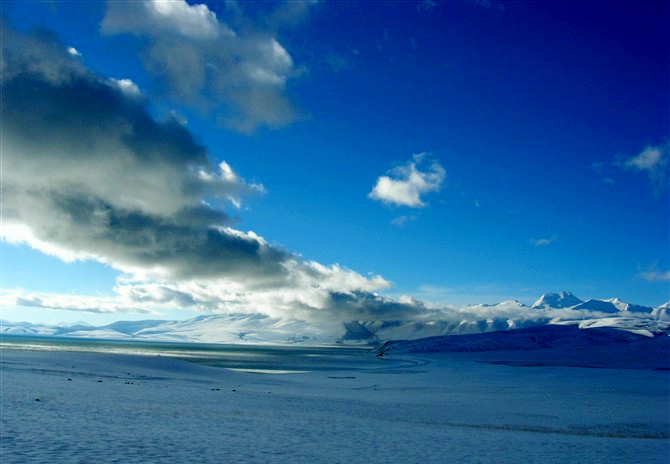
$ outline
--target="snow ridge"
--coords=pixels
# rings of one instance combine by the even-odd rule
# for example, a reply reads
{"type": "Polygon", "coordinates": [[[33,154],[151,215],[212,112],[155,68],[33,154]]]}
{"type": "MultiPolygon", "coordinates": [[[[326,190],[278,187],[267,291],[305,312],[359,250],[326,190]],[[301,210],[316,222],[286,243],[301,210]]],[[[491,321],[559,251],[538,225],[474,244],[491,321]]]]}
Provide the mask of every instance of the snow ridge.
{"type": "Polygon", "coordinates": [[[641,313],[652,314],[653,308],[644,306],[636,305],[624,302],[618,298],[612,298],[610,299],[601,300],[595,299],[590,299],[573,307],[573,309],[580,310],[585,310],[596,311],[606,313],[614,313],[614,314],[623,312],[634,313],[641,313]]]}

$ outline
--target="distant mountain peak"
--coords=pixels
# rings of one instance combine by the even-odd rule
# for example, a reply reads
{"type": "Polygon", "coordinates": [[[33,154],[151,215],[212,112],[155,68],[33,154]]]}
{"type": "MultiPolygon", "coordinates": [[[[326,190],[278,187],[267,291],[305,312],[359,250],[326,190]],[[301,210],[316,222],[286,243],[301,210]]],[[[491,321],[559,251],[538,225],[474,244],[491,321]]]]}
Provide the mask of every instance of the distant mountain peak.
{"type": "Polygon", "coordinates": [[[625,302],[620,299],[615,297],[615,298],[606,299],[602,300],[598,299],[590,299],[574,307],[574,309],[596,311],[608,313],[630,312],[641,313],[652,313],[653,308],[644,306],[636,305],[625,302]]]}
{"type": "Polygon", "coordinates": [[[535,302],[531,309],[517,300],[507,300],[492,304],[482,304],[441,310],[417,317],[412,314],[407,318],[345,321],[338,327],[314,321],[265,315],[261,313],[233,313],[200,315],[184,320],[158,320],[118,321],[103,326],[77,325],[51,326],[0,320],[0,334],[15,335],[28,335],[181,342],[233,343],[312,344],[358,344],[375,343],[385,340],[401,340],[517,329],[548,324],[570,323],[589,324],[589,327],[609,327],[651,336],[661,330],[670,334],[670,302],[654,309],[625,302],[618,298],[581,300],[571,293],[563,291],[559,293],[547,293],[535,302]]]}
{"type": "Polygon", "coordinates": [[[559,293],[548,293],[541,296],[530,308],[536,309],[557,308],[566,308],[575,306],[583,303],[583,301],[570,292],[563,291],[559,293]]]}
{"type": "Polygon", "coordinates": [[[477,308],[477,307],[494,308],[504,306],[511,306],[526,307],[528,306],[522,303],[517,300],[505,300],[500,302],[491,304],[486,303],[482,304],[476,304],[468,305],[468,307],[477,308]]]}
{"type": "Polygon", "coordinates": [[[513,305],[517,306],[526,307],[526,305],[522,303],[515,299],[513,300],[506,300],[501,302],[497,304],[497,306],[506,305],[513,305]]]}

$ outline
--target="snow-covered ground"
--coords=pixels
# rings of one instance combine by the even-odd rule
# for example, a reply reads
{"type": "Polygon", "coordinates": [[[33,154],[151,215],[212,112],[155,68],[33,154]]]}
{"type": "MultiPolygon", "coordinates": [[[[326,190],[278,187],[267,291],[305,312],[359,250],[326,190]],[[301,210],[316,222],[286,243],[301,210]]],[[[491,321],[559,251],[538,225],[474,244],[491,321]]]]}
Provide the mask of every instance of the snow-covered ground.
{"type": "Polygon", "coordinates": [[[574,357],[554,353],[552,365],[517,362],[532,351],[507,351],[388,354],[381,358],[364,352],[345,369],[268,375],[207,366],[164,356],[140,356],[100,353],[2,350],[1,354],[1,460],[2,464],[60,462],[251,463],[255,462],[428,463],[667,463],[669,454],[669,371],[656,368],[624,369],[571,367],[574,357]]]}

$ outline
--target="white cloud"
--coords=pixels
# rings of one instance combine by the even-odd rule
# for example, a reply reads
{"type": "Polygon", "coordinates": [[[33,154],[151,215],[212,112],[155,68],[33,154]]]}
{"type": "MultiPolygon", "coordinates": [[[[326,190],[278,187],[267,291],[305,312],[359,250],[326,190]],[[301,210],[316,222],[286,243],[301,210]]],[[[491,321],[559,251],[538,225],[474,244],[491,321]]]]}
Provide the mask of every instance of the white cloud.
{"type": "Polygon", "coordinates": [[[234,35],[233,32],[221,26],[215,14],[205,4],[191,5],[183,0],[144,0],[124,5],[113,5],[120,2],[110,2],[107,13],[102,24],[103,32],[111,34],[126,32],[139,33],[149,30],[155,35],[179,36],[188,39],[199,41],[215,39],[221,34],[234,35]]]}
{"type": "Polygon", "coordinates": [[[651,282],[657,282],[670,281],[670,271],[664,271],[653,270],[640,273],[640,276],[644,279],[651,282]]]}
{"type": "Polygon", "coordinates": [[[423,195],[440,190],[446,175],[444,168],[436,161],[431,161],[424,171],[418,168],[426,160],[427,153],[414,154],[412,159],[405,165],[396,167],[389,172],[389,176],[383,176],[379,177],[372,191],[368,194],[369,198],[389,204],[418,208],[427,206],[422,199],[423,195]]]}
{"type": "Polygon", "coordinates": [[[647,146],[642,152],[626,161],[625,166],[639,170],[645,170],[652,171],[658,168],[662,163],[664,159],[664,154],[661,147],[657,147],[647,146]]]}
{"type": "Polygon", "coordinates": [[[369,278],[337,265],[325,266],[318,263],[301,261],[296,258],[284,262],[285,271],[289,277],[283,285],[275,287],[254,286],[253,282],[232,278],[221,277],[167,282],[121,281],[115,289],[120,298],[137,306],[151,307],[157,305],[190,309],[208,313],[258,313],[281,318],[298,318],[303,320],[346,321],[354,317],[371,317],[370,305],[366,301],[371,292],[389,287],[390,283],[378,275],[369,278]],[[336,301],[341,300],[345,295],[352,300],[338,306],[336,301]]]}
{"type": "Polygon", "coordinates": [[[3,225],[0,238],[13,243],[22,243],[66,261],[95,260],[126,273],[112,297],[102,298],[49,295],[21,295],[13,304],[90,312],[151,311],[166,307],[186,307],[207,312],[250,311],[276,315],[305,314],[305,317],[336,321],[383,314],[411,313],[414,309],[373,294],[392,285],[380,276],[365,276],[337,265],[325,266],[275,246],[253,232],[234,229],[225,208],[230,204],[238,208],[243,197],[264,191],[262,185],[247,182],[225,161],[213,165],[208,149],[198,143],[186,127],[174,120],[158,121],[148,112],[146,99],[135,97],[131,81],[103,79],[82,67],[62,46],[30,36],[6,33],[3,43],[3,121],[3,225]],[[95,100],[95,106],[82,103],[95,100]]]}
{"type": "Polygon", "coordinates": [[[81,56],[81,54],[76,48],[72,47],[67,47],[67,51],[70,55],[75,56],[81,56]]]}
{"type": "Polygon", "coordinates": [[[659,145],[646,147],[639,154],[624,160],[617,164],[624,169],[638,171],[647,173],[652,184],[657,193],[666,189],[668,185],[668,153],[670,150],[670,143],[666,143],[659,145]]]}
{"type": "Polygon", "coordinates": [[[282,319],[296,319],[337,325],[352,320],[385,317],[411,317],[415,311],[414,305],[400,303],[375,295],[374,291],[389,288],[391,283],[380,276],[365,277],[353,271],[337,265],[329,266],[292,257],[281,264],[286,277],[280,286],[267,285],[257,280],[240,278],[236,275],[212,275],[195,279],[145,280],[136,275],[125,275],[118,279],[112,296],[100,297],[62,294],[32,293],[20,291],[6,291],[0,298],[0,303],[10,306],[14,305],[99,313],[122,312],[149,313],[169,309],[189,310],[210,313],[232,314],[236,313],[261,314],[282,319]]]}
{"type": "MultiPolygon", "coordinates": [[[[229,127],[244,132],[251,132],[260,126],[279,127],[290,123],[298,117],[298,113],[285,93],[287,82],[301,74],[301,68],[296,66],[289,53],[274,35],[273,26],[266,25],[266,30],[251,26],[252,22],[241,13],[239,5],[231,3],[225,6],[232,25],[227,24],[204,4],[190,5],[182,0],[166,2],[145,0],[141,2],[121,1],[109,2],[101,27],[104,34],[131,34],[149,39],[144,45],[143,60],[146,68],[166,90],[170,98],[177,102],[195,106],[207,112],[212,112],[229,127]]],[[[311,4],[301,2],[300,8],[276,8],[277,16],[269,22],[290,22],[302,15],[311,4]]]]}
{"type": "Polygon", "coordinates": [[[215,13],[211,11],[205,4],[189,5],[185,0],[153,0],[144,2],[144,7],[155,24],[159,27],[163,27],[167,31],[175,31],[189,38],[200,39],[216,38],[220,31],[219,25],[215,13]]]}
{"type": "Polygon", "coordinates": [[[128,79],[117,79],[111,78],[110,82],[117,86],[124,93],[129,96],[135,97],[139,97],[142,95],[139,88],[132,80],[128,79]]]}
{"type": "Polygon", "coordinates": [[[396,226],[401,227],[405,226],[408,222],[414,221],[418,218],[414,215],[405,215],[394,218],[391,222],[391,224],[396,226]]]}
{"type": "Polygon", "coordinates": [[[0,303],[3,307],[20,306],[59,310],[64,310],[93,313],[126,313],[149,314],[155,312],[150,309],[142,307],[139,305],[134,305],[132,301],[114,296],[105,297],[69,294],[39,293],[28,293],[20,291],[5,291],[0,296],[0,303]]]}
{"type": "Polygon", "coordinates": [[[287,253],[268,245],[251,234],[236,234],[226,227],[233,222],[223,208],[228,204],[239,206],[242,198],[263,191],[263,186],[247,182],[225,162],[214,165],[206,147],[200,145],[186,128],[174,120],[157,121],[148,112],[145,100],[135,97],[135,86],[131,81],[105,79],[85,70],[62,47],[24,35],[5,34],[3,73],[3,223],[2,236],[7,240],[27,243],[38,249],[66,260],[95,259],[125,271],[168,277],[195,273],[246,272],[260,276],[282,272],[279,263],[287,253]],[[81,103],[95,101],[95,106],[81,103]],[[54,120],[53,114],[63,115],[54,120]]]}
{"type": "Polygon", "coordinates": [[[558,236],[554,235],[552,235],[552,236],[544,238],[533,238],[529,239],[529,243],[533,245],[538,247],[543,246],[547,246],[554,243],[558,241],[558,236]]]}

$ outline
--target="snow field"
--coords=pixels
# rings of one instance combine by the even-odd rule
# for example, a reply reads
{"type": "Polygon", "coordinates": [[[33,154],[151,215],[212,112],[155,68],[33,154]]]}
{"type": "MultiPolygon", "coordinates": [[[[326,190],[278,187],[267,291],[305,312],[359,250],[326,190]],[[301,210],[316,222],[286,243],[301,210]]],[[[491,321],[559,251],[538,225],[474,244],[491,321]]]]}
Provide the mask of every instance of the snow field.
{"type": "Polygon", "coordinates": [[[201,462],[205,463],[294,462],[347,462],[508,463],[526,461],[552,463],[668,463],[668,373],[663,371],[561,367],[524,367],[478,362],[477,353],[445,353],[378,361],[378,367],[359,369],[353,365],[351,371],[319,371],[301,374],[263,375],[209,367],[169,358],[88,353],[2,351],[1,450],[2,464],[42,462],[201,462]]]}

